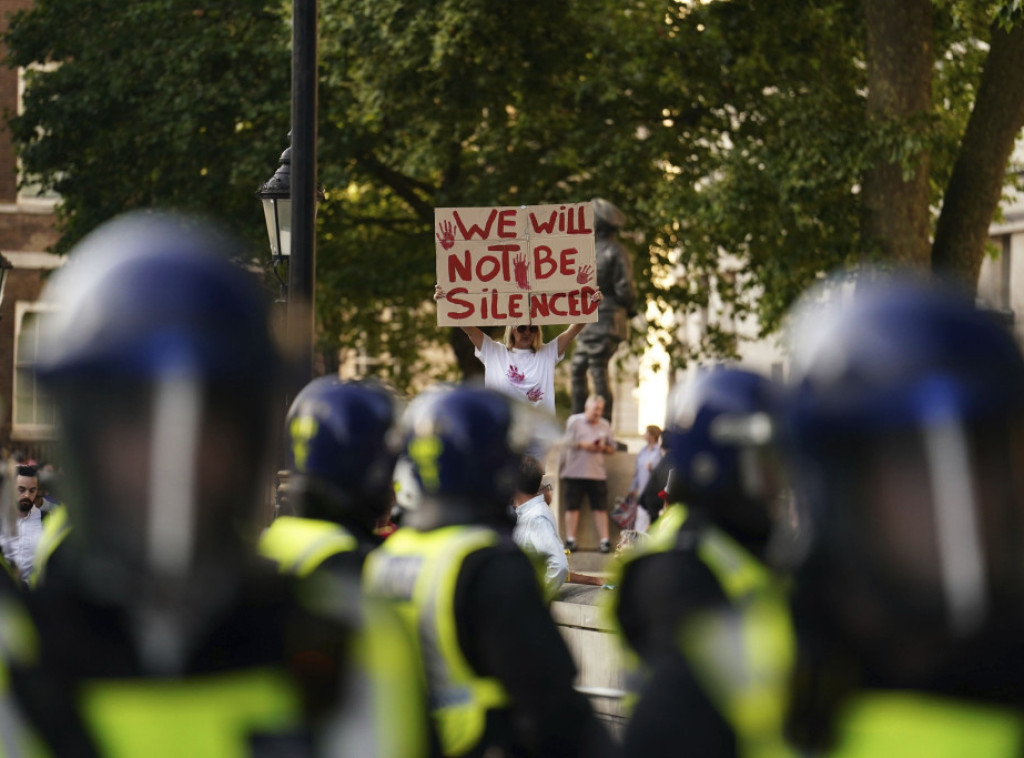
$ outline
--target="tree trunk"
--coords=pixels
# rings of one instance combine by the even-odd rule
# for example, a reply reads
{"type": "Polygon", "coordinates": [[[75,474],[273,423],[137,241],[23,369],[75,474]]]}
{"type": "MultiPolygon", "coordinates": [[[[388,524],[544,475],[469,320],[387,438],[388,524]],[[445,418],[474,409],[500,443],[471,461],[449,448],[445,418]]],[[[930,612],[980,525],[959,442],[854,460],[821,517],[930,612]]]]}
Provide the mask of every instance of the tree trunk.
{"type": "MultiPolygon", "coordinates": [[[[915,118],[921,119],[917,127],[922,130],[922,144],[926,144],[924,132],[931,104],[933,54],[931,0],[863,0],[867,32],[868,120],[873,126],[884,127],[890,124],[913,128],[915,118]]],[[[881,252],[884,258],[907,266],[926,268],[930,258],[929,235],[929,151],[923,147],[917,154],[894,160],[890,155],[880,155],[877,163],[866,171],[863,183],[865,215],[863,230],[866,250],[881,252]]]]}
{"type": "Polygon", "coordinates": [[[1006,178],[1004,174],[1016,140],[1024,124],[1024,25],[1019,23],[1009,31],[993,27],[990,50],[982,75],[975,101],[947,189],[933,244],[932,265],[935,271],[956,279],[974,291],[977,285],[990,225],[999,203],[1006,178]]]}

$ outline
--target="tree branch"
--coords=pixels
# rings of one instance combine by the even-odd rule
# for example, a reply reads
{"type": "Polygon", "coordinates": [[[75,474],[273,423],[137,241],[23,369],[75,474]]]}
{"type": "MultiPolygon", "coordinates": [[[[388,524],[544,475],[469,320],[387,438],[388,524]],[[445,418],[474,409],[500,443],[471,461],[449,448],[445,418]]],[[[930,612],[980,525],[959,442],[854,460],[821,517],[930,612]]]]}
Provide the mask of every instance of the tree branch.
{"type": "Polygon", "coordinates": [[[1017,137],[1024,124],[1024,25],[1019,23],[1008,31],[993,24],[990,48],[975,101],[947,189],[932,248],[932,270],[952,276],[967,285],[972,291],[976,288],[989,228],[999,202],[1006,179],[1006,168],[1017,137]]]}

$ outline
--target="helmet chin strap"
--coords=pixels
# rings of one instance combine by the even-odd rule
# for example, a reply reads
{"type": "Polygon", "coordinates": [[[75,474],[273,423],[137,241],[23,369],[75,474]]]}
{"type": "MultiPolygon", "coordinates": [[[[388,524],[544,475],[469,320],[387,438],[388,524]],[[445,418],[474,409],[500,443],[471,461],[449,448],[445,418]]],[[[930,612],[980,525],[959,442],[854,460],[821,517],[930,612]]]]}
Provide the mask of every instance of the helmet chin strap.
{"type": "Polygon", "coordinates": [[[978,526],[978,513],[973,490],[969,455],[962,423],[954,415],[927,425],[923,431],[930,478],[944,593],[952,631],[959,636],[970,634],[983,623],[987,612],[986,570],[978,526]]]}

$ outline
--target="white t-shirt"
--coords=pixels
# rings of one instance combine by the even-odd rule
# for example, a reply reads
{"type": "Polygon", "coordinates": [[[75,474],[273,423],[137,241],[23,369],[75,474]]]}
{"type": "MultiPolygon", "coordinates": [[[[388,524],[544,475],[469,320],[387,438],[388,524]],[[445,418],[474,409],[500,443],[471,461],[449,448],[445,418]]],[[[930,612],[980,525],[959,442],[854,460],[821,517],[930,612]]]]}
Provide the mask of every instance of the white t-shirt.
{"type": "Polygon", "coordinates": [[[543,344],[536,353],[528,349],[508,348],[485,335],[480,349],[475,350],[476,357],[483,363],[485,370],[485,386],[498,391],[529,402],[552,413],[555,409],[554,394],[554,366],[563,358],[558,353],[557,339],[543,344]]]}

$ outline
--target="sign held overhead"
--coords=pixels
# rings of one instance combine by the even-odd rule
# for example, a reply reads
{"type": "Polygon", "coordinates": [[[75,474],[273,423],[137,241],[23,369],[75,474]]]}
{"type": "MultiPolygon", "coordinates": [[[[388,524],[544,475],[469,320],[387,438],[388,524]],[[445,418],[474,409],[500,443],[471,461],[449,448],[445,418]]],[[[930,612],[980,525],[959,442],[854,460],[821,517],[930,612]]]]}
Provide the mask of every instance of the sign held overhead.
{"type": "Polygon", "coordinates": [[[447,297],[437,301],[439,326],[483,326],[516,323],[553,324],[597,322],[597,304],[589,298],[597,290],[593,208],[590,202],[571,204],[501,207],[435,208],[436,278],[447,297]]]}

